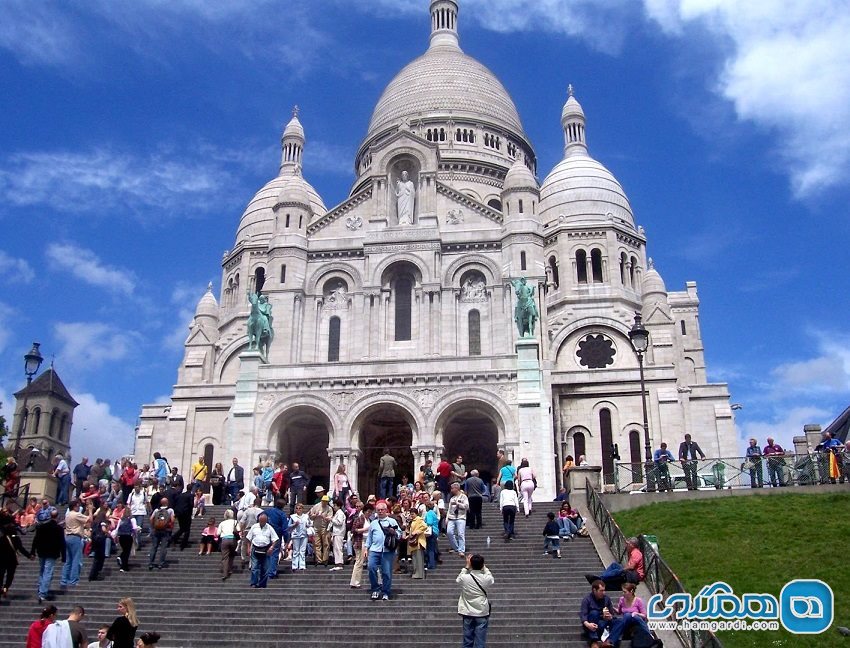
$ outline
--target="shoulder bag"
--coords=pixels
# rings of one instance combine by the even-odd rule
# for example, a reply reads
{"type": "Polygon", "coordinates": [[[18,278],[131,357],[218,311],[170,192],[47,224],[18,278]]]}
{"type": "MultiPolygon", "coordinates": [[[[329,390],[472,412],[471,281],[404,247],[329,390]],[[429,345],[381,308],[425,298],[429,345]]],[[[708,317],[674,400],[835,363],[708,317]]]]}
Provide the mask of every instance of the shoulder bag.
{"type": "Polygon", "coordinates": [[[487,616],[489,617],[492,613],[492,605],[490,601],[489,597],[486,591],[474,575],[469,570],[468,574],[474,581],[478,587],[483,593],[487,601],[488,605],[488,612],[487,616]]]}

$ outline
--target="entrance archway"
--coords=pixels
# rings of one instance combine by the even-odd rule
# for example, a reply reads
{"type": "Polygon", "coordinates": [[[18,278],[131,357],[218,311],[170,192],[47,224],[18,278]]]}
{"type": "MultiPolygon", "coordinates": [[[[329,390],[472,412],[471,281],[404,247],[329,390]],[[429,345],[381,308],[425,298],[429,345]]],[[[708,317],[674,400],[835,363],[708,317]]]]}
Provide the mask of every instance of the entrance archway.
{"type": "Polygon", "coordinates": [[[291,468],[293,463],[297,463],[310,479],[307,495],[307,502],[313,502],[315,486],[321,485],[327,489],[329,485],[329,469],[330,463],[328,452],[332,424],[322,412],[317,409],[304,406],[287,410],[272,424],[277,433],[278,460],[283,462],[291,468]]]}
{"type": "Polygon", "coordinates": [[[398,405],[381,403],[370,407],[360,415],[354,429],[359,429],[359,448],[361,453],[358,468],[358,488],[363,499],[370,494],[378,494],[378,467],[385,448],[397,461],[395,485],[400,484],[402,475],[407,475],[411,482],[415,480],[414,462],[411,448],[413,441],[413,420],[411,415],[398,405]]]}
{"type": "Polygon", "coordinates": [[[497,452],[502,422],[497,412],[489,405],[476,400],[465,400],[452,405],[441,415],[438,424],[438,430],[442,431],[443,448],[449,461],[453,461],[458,455],[462,456],[467,470],[479,469],[481,479],[489,484],[491,479],[497,476],[497,452]]]}

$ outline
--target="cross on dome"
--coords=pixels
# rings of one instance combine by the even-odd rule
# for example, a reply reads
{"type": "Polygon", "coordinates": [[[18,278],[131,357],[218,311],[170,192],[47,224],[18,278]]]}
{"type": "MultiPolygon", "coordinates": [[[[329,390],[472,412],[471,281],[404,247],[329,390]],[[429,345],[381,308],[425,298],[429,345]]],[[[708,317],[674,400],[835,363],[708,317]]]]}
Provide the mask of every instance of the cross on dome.
{"type": "Polygon", "coordinates": [[[298,105],[297,104],[293,106],[292,113],[292,117],[297,118],[299,115],[300,109],[298,105]]]}
{"type": "Polygon", "coordinates": [[[568,92],[568,97],[570,97],[574,96],[574,89],[572,84],[570,83],[568,86],[567,90],[568,92]]]}

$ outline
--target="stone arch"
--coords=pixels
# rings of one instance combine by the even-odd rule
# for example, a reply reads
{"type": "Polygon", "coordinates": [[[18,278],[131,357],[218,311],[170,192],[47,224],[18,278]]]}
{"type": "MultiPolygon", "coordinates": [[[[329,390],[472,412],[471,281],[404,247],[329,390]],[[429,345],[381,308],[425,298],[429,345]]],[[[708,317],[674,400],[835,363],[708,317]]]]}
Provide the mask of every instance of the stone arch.
{"type": "Polygon", "coordinates": [[[392,167],[402,160],[406,159],[416,163],[417,167],[417,175],[429,166],[428,158],[426,156],[425,152],[413,146],[401,144],[392,148],[392,153],[381,157],[376,166],[375,173],[379,175],[385,175],[389,176],[392,167]]]}
{"type": "Polygon", "coordinates": [[[478,254],[464,254],[449,265],[443,276],[443,286],[450,286],[459,287],[460,278],[464,271],[471,268],[475,268],[481,271],[484,275],[489,285],[494,285],[499,282],[501,275],[500,271],[496,263],[484,255],[478,254]]]}
{"type": "Polygon", "coordinates": [[[233,363],[238,361],[238,356],[242,351],[247,349],[248,343],[246,334],[238,337],[229,343],[225,348],[221,350],[217,363],[218,367],[218,382],[222,383],[226,373],[233,367],[233,363]]]}
{"type": "Polygon", "coordinates": [[[360,431],[359,427],[372,410],[381,405],[394,406],[404,413],[405,417],[411,425],[413,446],[421,445],[423,432],[427,429],[426,419],[415,400],[406,394],[386,391],[376,393],[367,395],[357,401],[350,406],[348,415],[344,418],[341,429],[349,431],[348,441],[351,448],[357,448],[360,444],[360,431]]]}
{"type": "Polygon", "coordinates": [[[438,398],[429,414],[426,429],[434,431],[433,444],[439,447],[442,442],[441,432],[439,428],[440,423],[445,420],[446,413],[451,411],[457,404],[465,401],[476,402],[485,407],[489,406],[489,411],[495,413],[500,420],[495,422],[500,425],[498,442],[501,446],[507,441],[517,438],[517,428],[513,413],[505,400],[493,392],[479,387],[472,387],[453,391],[438,398]]]}
{"type": "Polygon", "coordinates": [[[429,267],[426,261],[414,254],[410,253],[394,253],[383,260],[378,264],[372,274],[372,284],[378,286],[382,286],[382,279],[390,266],[405,261],[416,267],[419,272],[419,283],[429,283],[432,281],[429,267]]]}
{"type": "Polygon", "coordinates": [[[307,294],[317,294],[319,284],[323,282],[330,275],[336,273],[348,275],[350,279],[350,291],[360,291],[362,288],[362,277],[358,270],[350,264],[339,262],[332,262],[334,263],[323,264],[321,268],[317,269],[310,278],[307,283],[307,294]]]}
{"type": "Polygon", "coordinates": [[[267,431],[266,447],[275,447],[277,440],[275,436],[277,431],[273,429],[275,422],[288,411],[298,407],[312,408],[321,414],[327,421],[330,426],[331,436],[331,445],[342,440],[340,432],[343,428],[342,422],[337,411],[327,400],[308,393],[304,393],[283,398],[274,403],[259,421],[258,429],[267,431]]]}
{"type": "Polygon", "coordinates": [[[617,320],[600,317],[587,317],[567,324],[556,333],[552,339],[551,347],[556,366],[562,361],[561,354],[565,352],[570,341],[576,338],[576,334],[583,334],[587,332],[597,331],[607,335],[616,340],[617,346],[617,368],[637,368],[637,361],[628,335],[629,327],[617,320]]]}

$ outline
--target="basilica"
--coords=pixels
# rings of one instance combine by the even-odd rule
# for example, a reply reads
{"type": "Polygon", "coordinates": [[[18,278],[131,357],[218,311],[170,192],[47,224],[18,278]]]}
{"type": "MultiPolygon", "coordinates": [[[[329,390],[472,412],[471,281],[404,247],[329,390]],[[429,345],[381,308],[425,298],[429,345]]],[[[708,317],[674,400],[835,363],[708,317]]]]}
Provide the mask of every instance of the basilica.
{"type": "Polygon", "coordinates": [[[379,458],[386,447],[398,459],[398,475],[413,475],[426,458],[462,455],[466,466],[494,476],[497,448],[516,461],[527,457],[538,478],[536,498],[551,499],[562,482],[561,465],[568,454],[602,467],[603,481],[613,482],[616,462],[642,462],[645,446],[639,360],[628,336],[639,313],[650,336],[644,362],[648,427],[652,449],[664,440],[675,451],[684,434],[691,433],[709,457],[739,454],[727,385],[707,383],[696,282],[670,292],[648,256],[645,230],[636,223],[626,193],[612,173],[591,155],[592,135],[581,106],[571,89],[551,137],[563,137],[563,159],[551,170],[538,170],[536,156],[513,101],[498,78],[460,48],[457,0],[430,0],[430,39],[426,52],[402,68],[381,94],[353,163],[357,177],[346,200],[330,209],[302,173],[302,160],[311,153],[297,109],[282,133],[280,171],[250,200],[239,221],[233,247],[223,255],[219,295],[212,287],[199,300],[170,402],[142,406],[134,453],[141,463],[158,450],[175,466],[188,467],[200,454],[211,464],[237,458],[247,467],[268,458],[300,463],[315,483],[326,483],[341,463],[360,492],[374,492],[379,458]],[[515,322],[517,299],[524,295],[537,309],[525,336],[515,322]]]}

